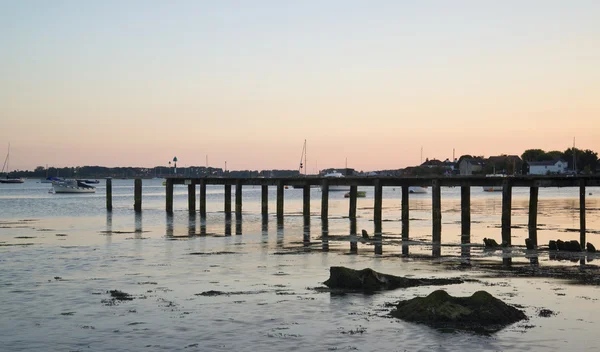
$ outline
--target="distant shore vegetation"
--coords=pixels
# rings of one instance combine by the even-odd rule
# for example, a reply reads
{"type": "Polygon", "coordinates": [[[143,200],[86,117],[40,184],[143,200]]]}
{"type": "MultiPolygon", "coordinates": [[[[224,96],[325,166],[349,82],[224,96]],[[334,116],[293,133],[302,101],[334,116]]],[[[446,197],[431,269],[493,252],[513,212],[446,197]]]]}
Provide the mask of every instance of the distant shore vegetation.
{"type": "MultiPolygon", "coordinates": [[[[568,169],[577,174],[600,174],[597,152],[587,149],[568,148],[564,151],[545,151],[541,149],[527,149],[520,156],[514,155],[501,155],[488,157],[469,155],[462,155],[458,159],[441,161],[436,159],[427,159],[422,164],[404,168],[367,171],[360,171],[350,168],[343,168],[339,169],[329,168],[320,171],[318,175],[323,175],[329,172],[336,171],[348,176],[411,176],[460,175],[460,163],[465,160],[478,163],[481,167],[472,174],[483,174],[500,173],[518,175],[528,173],[528,163],[558,160],[562,160],[568,163],[568,169]]],[[[296,177],[303,176],[299,170],[225,170],[221,168],[206,167],[202,166],[178,167],[157,166],[152,168],[136,167],[115,167],[93,166],[61,167],[63,168],[38,166],[33,171],[27,170],[13,170],[8,176],[14,177],[35,178],[44,179],[48,177],[77,178],[162,178],[176,175],[186,177],[229,177],[246,178],[269,177],[296,177]]]]}

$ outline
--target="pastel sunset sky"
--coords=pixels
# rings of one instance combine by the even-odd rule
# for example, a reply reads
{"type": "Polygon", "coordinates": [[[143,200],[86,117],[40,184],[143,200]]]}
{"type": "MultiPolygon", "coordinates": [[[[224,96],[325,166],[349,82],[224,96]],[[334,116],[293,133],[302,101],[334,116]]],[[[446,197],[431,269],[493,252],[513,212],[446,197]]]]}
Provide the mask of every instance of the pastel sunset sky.
{"type": "Polygon", "coordinates": [[[572,145],[575,136],[578,148],[600,151],[600,1],[507,0],[499,1],[354,1],[350,0],[302,1],[207,1],[36,1],[1,1],[0,7],[0,155],[11,142],[11,169],[32,169],[39,165],[63,167],[89,165],[150,167],[166,164],[176,155],[181,166],[205,165],[206,155],[211,166],[233,169],[297,169],[305,138],[307,142],[309,174],[323,168],[348,166],[360,170],[391,169],[419,164],[422,146],[424,157],[444,159],[465,154],[485,155],[520,154],[526,149],[564,150],[572,145]]]}

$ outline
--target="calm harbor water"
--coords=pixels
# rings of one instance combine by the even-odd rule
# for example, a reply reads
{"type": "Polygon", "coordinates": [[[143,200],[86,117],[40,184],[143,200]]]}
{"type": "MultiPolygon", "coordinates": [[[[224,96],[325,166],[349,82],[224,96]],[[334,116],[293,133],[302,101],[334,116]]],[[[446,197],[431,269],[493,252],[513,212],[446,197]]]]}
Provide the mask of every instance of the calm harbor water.
{"type": "MultiPolygon", "coordinates": [[[[343,192],[330,194],[330,215],[325,242],[320,215],[320,190],[311,189],[311,222],[305,227],[302,216],[302,190],[288,189],[285,195],[285,221],[278,225],[275,219],[275,189],[270,189],[269,220],[265,223],[260,215],[260,187],[243,187],[243,215],[241,221],[224,217],[222,187],[208,186],[208,215],[205,220],[187,213],[187,187],[175,187],[174,216],[165,215],[163,180],[144,180],[142,215],[133,213],[133,180],[113,180],[113,212],[106,213],[104,188],[101,183],[96,194],[50,194],[50,185],[28,180],[22,185],[0,185],[0,295],[3,303],[0,312],[1,351],[124,351],[153,350],[276,351],[287,350],[310,351],[343,350],[377,351],[464,350],[516,351],[561,350],[596,350],[600,340],[594,327],[599,323],[598,287],[570,285],[555,279],[489,278],[477,270],[451,271],[439,263],[460,257],[460,188],[442,189],[442,259],[421,259],[431,253],[431,194],[410,195],[410,256],[400,257],[400,188],[384,188],[383,255],[374,255],[373,244],[358,242],[358,255],[349,254],[348,199],[343,199],[343,192]],[[482,288],[507,302],[523,306],[530,319],[489,336],[445,332],[389,318],[387,303],[430,293],[437,288],[421,287],[369,295],[355,294],[336,296],[314,290],[328,278],[330,266],[339,265],[360,269],[367,267],[390,274],[423,277],[463,276],[480,280],[446,287],[450,294],[469,295],[482,288]],[[134,295],[132,301],[112,302],[108,290],[120,290],[134,295]],[[558,314],[545,318],[537,315],[540,308],[549,308],[558,314]],[[201,295],[211,290],[223,293],[219,295],[201,295]]],[[[579,239],[578,189],[539,189],[539,244],[546,244],[551,239],[579,239]]],[[[501,193],[488,193],[472,188],[472,242],[480,244],[485,236],[500,240],[501,193]]],[[[513,244],[523,245],[527,234],[528,189],[513,190],[513,244]]],[[[588,240],[600,248],[600,189],[589,188],[587,199],[588,240]]],[[[373,234],[373,189],[364,188],[368,197],[359,199],[356,228],[373,234]]],[[[474,247],[470,252],[471,258],[501,261],[500,255],[474,247]]],[[[512,252],[514,262],[529,263],[529,258],[521,247],[512,252]]],[[[539,256],[540,265],[580,265],[539,256]]]]}

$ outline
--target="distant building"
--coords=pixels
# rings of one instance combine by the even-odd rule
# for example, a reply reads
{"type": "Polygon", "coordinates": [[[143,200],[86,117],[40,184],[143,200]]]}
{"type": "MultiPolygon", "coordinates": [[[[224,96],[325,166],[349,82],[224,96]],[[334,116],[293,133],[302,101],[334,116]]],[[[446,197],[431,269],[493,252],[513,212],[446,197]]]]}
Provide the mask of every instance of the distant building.
{"type": "Polygon", "coordinates": [[[491,156],[485,161],[486,167],[486,172],[492,173],[511,174],[515,174],[519,173],[522,169],[523,161],[519,156],[515,155],[507,155],[503,154],[498,156],[491,156]]]}
{"type": "Polygon", "coordinates": [[[562,174],[568,172],[568,163],[561,159],[556,160],[532,162],[528,162],[529,168],[529,174],[532,175],[562,174]]]}
{"type": "Polygon", "coordinates": [[[471,175],[474,173],[481,172],[483,169],[484,163],[483,159],[479,158],[465,158],[460,161],[460,162],[458,166],[460,171],[460,175],[471,175]]]}

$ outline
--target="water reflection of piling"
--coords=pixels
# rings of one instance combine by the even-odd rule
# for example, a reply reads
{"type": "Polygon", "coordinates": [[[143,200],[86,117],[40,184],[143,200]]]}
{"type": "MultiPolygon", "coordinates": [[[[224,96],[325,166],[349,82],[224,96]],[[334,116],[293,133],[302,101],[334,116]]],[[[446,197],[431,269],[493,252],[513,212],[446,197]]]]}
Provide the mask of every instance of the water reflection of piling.
{"type": "Polygon", "coordinates": [[[512,265],[512,256],[510,248],[502,248],[503,264],[504,267],[511,267],[512,265]]]}
{"type": "Polygon", "coordinates": [[[196,216],[194,212],[194,214],[190,213],[188,216],[188,236],[193,237],[194,235],[195,237],[197,233],[196,230],[196,216]]]}
{"type": "Polygon", "coordinates": [[[173,216],[171,213],[167,213],[166,216],[166,237],[168,238],[173,237],[174,233],[174,229],[173,216]]]}
{"type": "Polygon", "coordinates": [[[283,221],[279,222],[278,220],[277,224],[277,228],[276,245],[279,248],[283,247],[284,239],[284,225],[283,221]]]}
{"type": "Polygon", "coordinates": [[[207,233],[206,222],[206,218],[205,216],[201,216],[200,219],[200,234],[201,236],[205,236],[207,233]]]}
{"type": "Polygon", "coordinates": [[[471,246],[468,244],[462,244],[461,247],[461,264],[468,265],[470,264],[471,256],[471,246]]]}
{"type": "Polygon", "coordinates": [[[227,236],[231,236],[232,232],[232,218],[231,213],[227,213],[226,211],[225,216],[225,235],[227,236]]]}
{"type": "Polygon", "coordinates": [[[142,213],[140,212],[136,212],[135,215],[135,219],[134,223],[135,227],[135,237],[137,238],[141,237],[142,232],[142,213]]]}
{"type": "Polygon", "coordinates": [[[351,218],[350,221],[350,252],[353,253],[357,253],[357,223],[356,218],[351,218]]]}
{"type": "Polygon", "coordinates": [[[305,247],[309,247],[311,243],[310,226],[310,218],[306,217],[304,217],[303,224],[303,246],[305,247]]]}
{"type": "Polygon", "coordinates": [[[241,214],[238,218],[236,215],[235,235],[242,235],[242,219],[241,214]]]}
{"type": "Polygon", "coordinates": [[[329,224],[327,219],[323,219],[321,223],[321,227],[322,245],[322,250],[325,252],[329,251],[329,224]]]}

